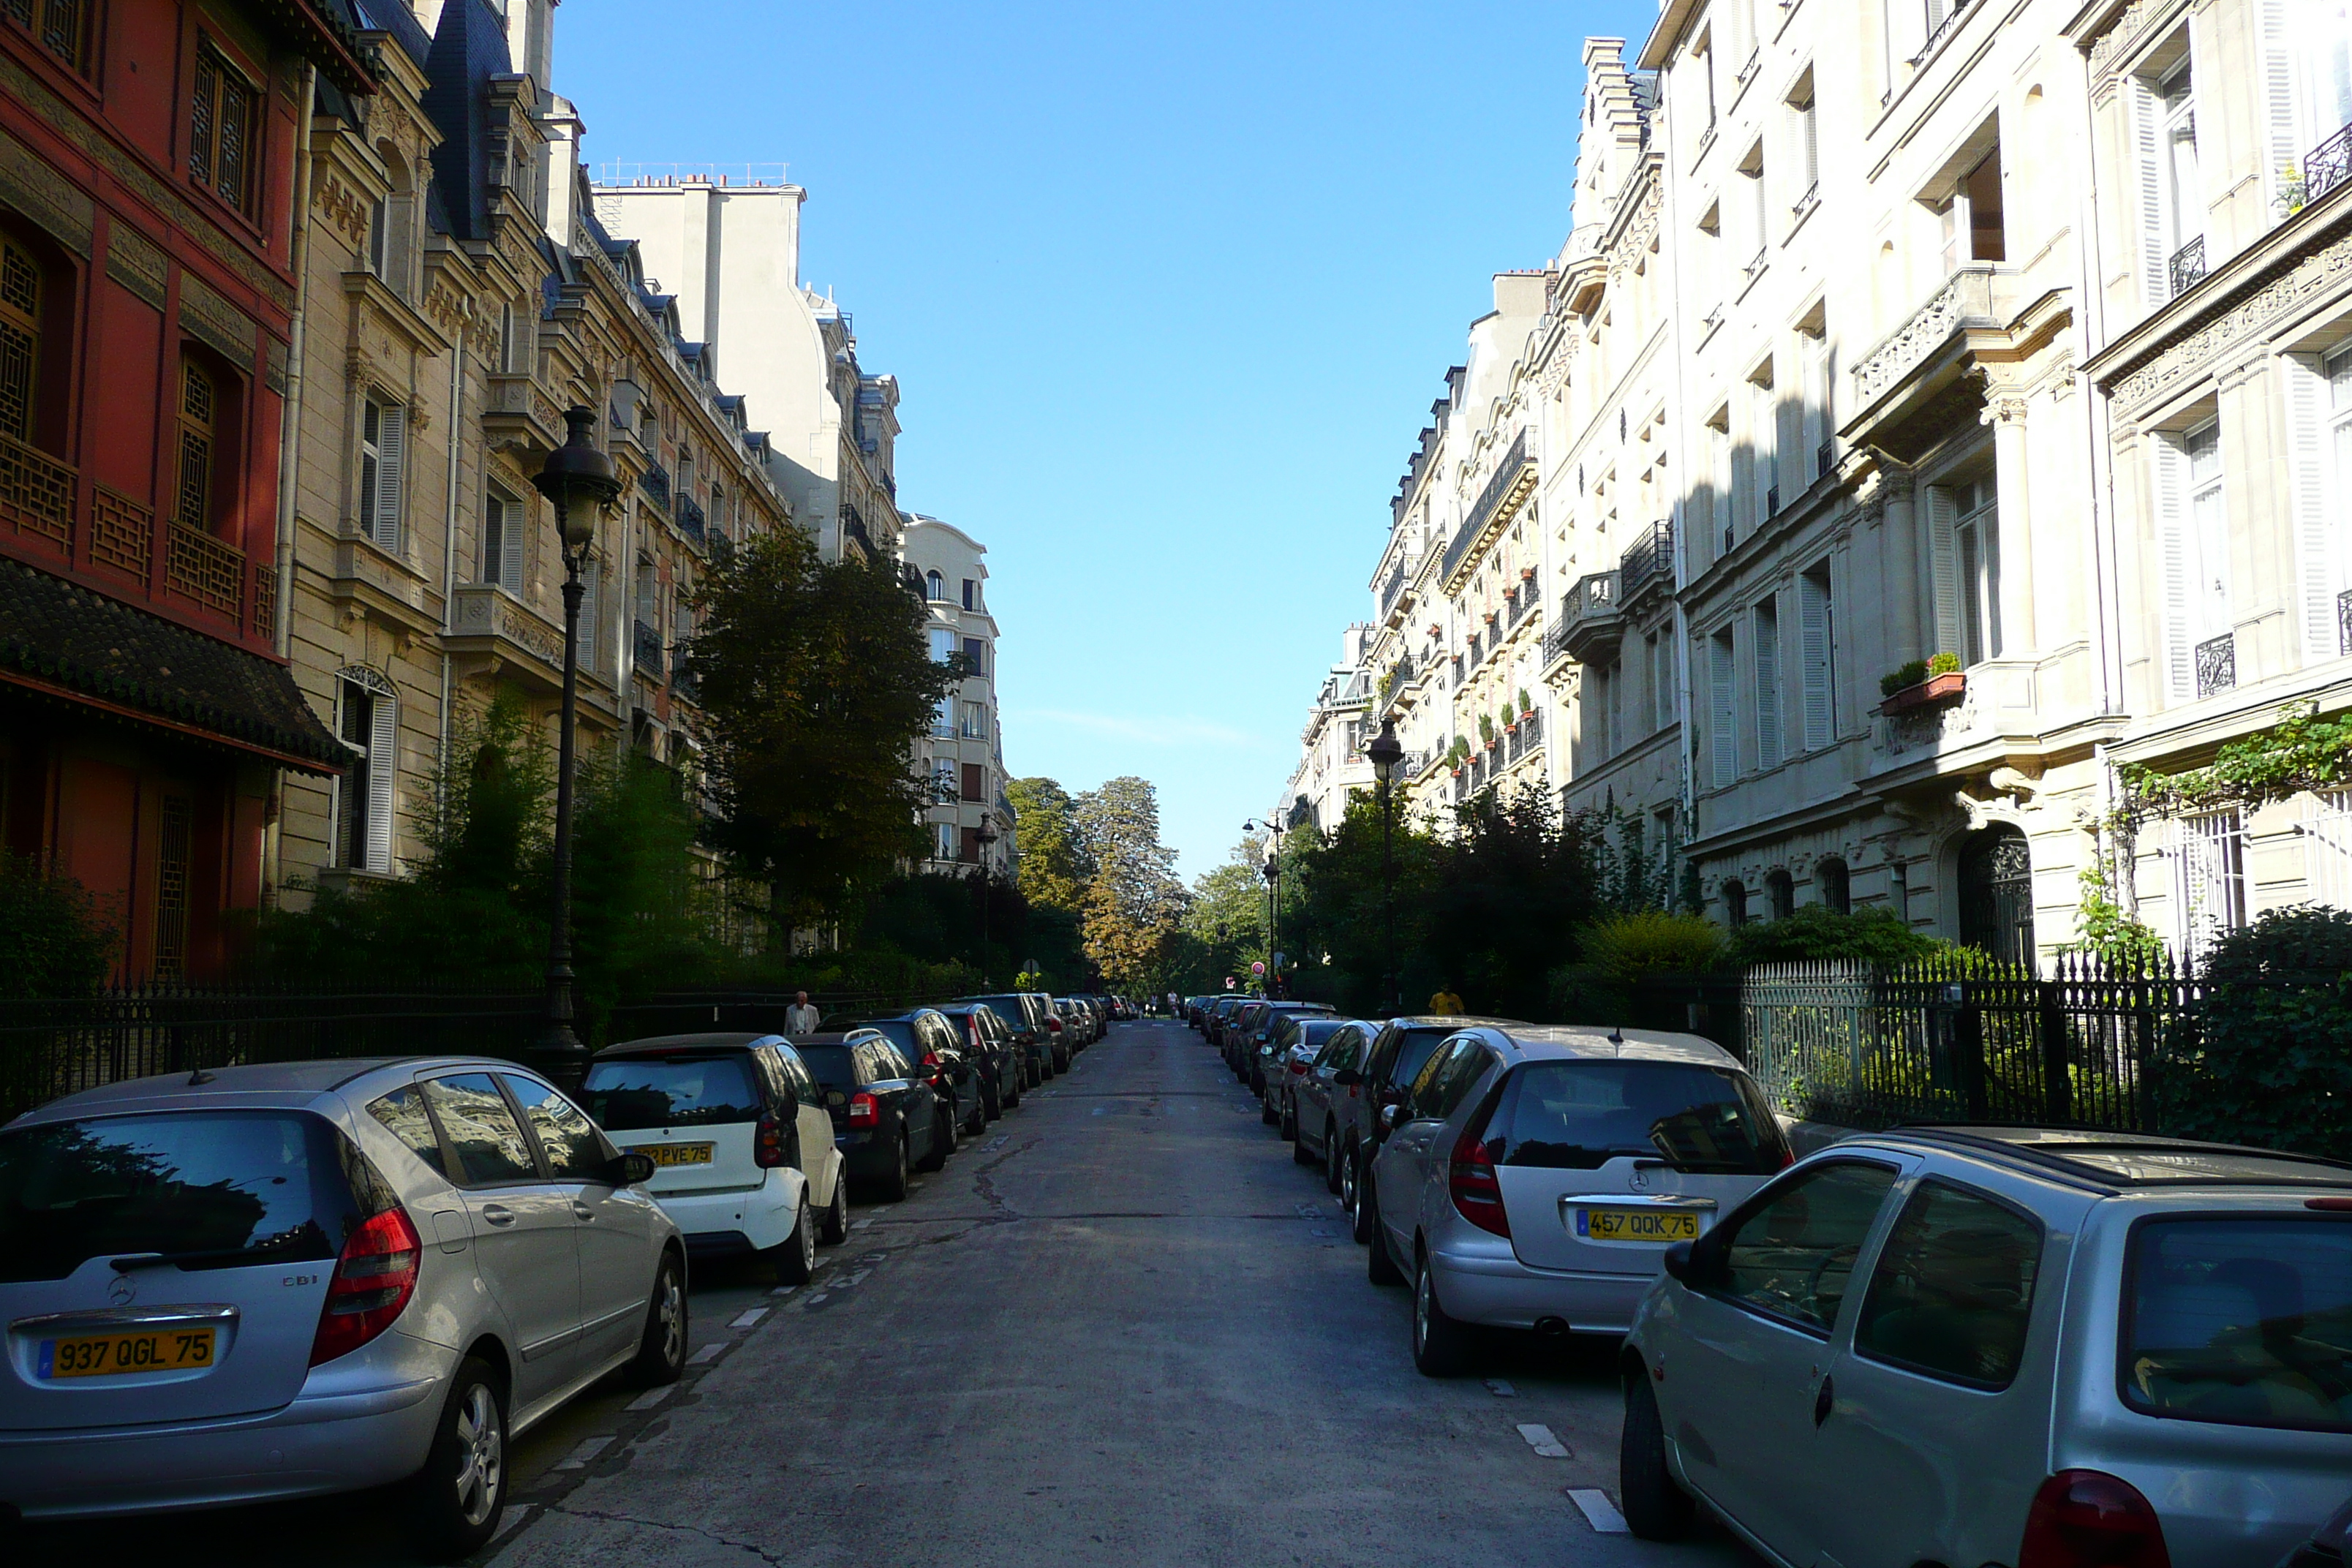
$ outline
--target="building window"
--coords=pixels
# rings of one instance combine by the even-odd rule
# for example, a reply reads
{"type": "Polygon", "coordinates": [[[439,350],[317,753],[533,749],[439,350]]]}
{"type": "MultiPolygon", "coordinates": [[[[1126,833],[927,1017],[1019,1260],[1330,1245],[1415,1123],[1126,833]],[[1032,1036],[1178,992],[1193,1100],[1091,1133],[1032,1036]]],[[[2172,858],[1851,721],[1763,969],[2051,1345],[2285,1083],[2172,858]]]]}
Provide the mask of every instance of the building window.
{"type": "Polygon", "coordinates": [[[362,532],[382,549],[396,552],[401,546],[404,460],[404,407],[369,397],[363,399],[360,449],[359,522],[362,532]]]}
{"type": "Polygon", "coordinates": [[[1658,633],[1650,633],[1644,639],[1643,658],[1648,685],[1650,730],[1654,733],[1665,728],[1671,721],[1672,706],[1671,679],[1666,661],[1671,644],[1658,633]]]}
{"type": "Polygon", "coordinates": [[[30,253],[12,240],[0,245],[0,432],[29,445],[34,437],[33,411],[37,405],[40,340],[44,284],[43,272],[30,253]]]}
{"type": "Polygon", "coordinates": [[[961,605],[965,611],[977,611],[981,608],[980,598],[980,584],[977,580],[966,579],[961,581],[961,605]]]}
{"type": "Polygon", "coordinates": [[[2235,685],[2226,497],[2218,421],[2210,420],[2176,437],[2159,437],[2158,446],[2159,529],[2168,648],[2168,674],[2174,696],[2183,699],[2208,695],[2235,685]]]}
{"type": "Polygon", "coordinates": [[[936,805],[950,805],[960,799],[957,777],[957,765],[952,759],[934,759],[932,769],[931,788],[932,803],[936,805]]]}
{"type": "Polygon", "coordinates": [[[1797,589],[1800,621],[1801,682],[1802,696],[1803,746],[1808,752],[1831,745],[1834,738],[1834,605],[1827,562],[1800,575],[1797,589]]]}
{"type": "Polygon", "coordinates": [[[390,683],[373,670],[346,668],[340,679],[341,734],[351,752],[338,788],[338,851],[340,863],[347,868],[380,873],[392,871],[393,821],[397,765],[396,701],[390,683]]]}
{"type": "Polygon", "coordinates": [[[28,29],[46,50],[78,74],[85,74],[89,68],[89,18],[90,0],[6,0],[5,13],[21,26],[28,29]]]}
{"type": "Polygon", "coordinates": [[[1815,873],[1818,903],[1839,915],[1851,915],[1852,906],[1849,867],[1843,859],[1832,857],[1823,859],[1817,864],[1815,873]]]}
{"type": "Polygon", "coordinates": [[[1801,216],[1816,195],[1819,177],[1818,153],[1818,110],[1812,71],[1808,68],[1789,100],[1796,123],[1794,128],[1800,152],[1802,191],[1791,209],[1801,216]]]}
{"type": "Polygon", "coordinates": [[[2294,9],[2292,54],[2302,62],[2304,109],[2294,153],[2299,154],[2352,124],[2352,0],[2307,0],[2294,9]]]}
{"type": "Polygon", "coordinates": [[[365,269],[380,279],[388,280],[387,271],[390,231],[390,209],[387,201],[378,199],[371,206],[366,247],[365,269]]]}
{"type": "Polygon", "coordinates": [[[174,506],[175,519],[186,527],[209,532],[215,514],[216,429],[220,409],[220,388],[210,374],[194,361],[184,359],[174,506]]]}
{"type": "Polygon", "coordinates": [[[984,739],[987,734],[987,711],[983,705],[976,703],[965,703],[961,705],[961,734],[967,739],[984,739]]]}
{"type": "Polygon", "coordinates": [[[1708,744],[1712,779],[1715,788],[1727,787],[1737,779],[1737,753],[1736,732],[1738,721],[1735,690],[1735,651],[1733,632],[1727,627],[1709,638],[1710,692],[1708,744]]]}
{"type": "Polygon", "coordinates": [[[1716,527],[1722,554],[1730,554],[1735,543],[1733,447],[1729,432],[1730,412],[1727,403],[1707,420],[1707,439],[1709,464],[1708,482],[1716,527]]]}
{"type": "Polygon", "coordinates": [[[956,641],[955,633],[950,628],[936,626],[927,629],[930,658],[934,663],[945,663],[954,655],[956,641]]]}
{"type": "Polygon", "coordinates": [[[961,798],[969,802],[984,802],[986,795],[982,763],[967,762],[961,764],[960,791],[961,798]]]}
{"type": "Polygon", "coordinates": [[[1735,879],[1723,883],[1721,891],[1724,904],[1726,923],[1735,930],[1745,926],[1748,921],[1748,896],[1744,884],[1735,879]]]}
{"type": "Polygon", "coordinates": [[[602,592],[602,560],[592,553],[582,567],[583,593],[576,640],[580,668],[592,671],[599,668],[599,657],[602,592]]]}
{"type": "Polygon", "coordinates": [[[248,216],[254,205],[253,143],[261,132],[258,90],[208,42],[199,46],[191,112],[190,178],[248,216]]]}
{"type": "Polygon", "coordinates": [[[955,858],[956,845],[956,826],[948,822],[936,822],[932,825],[934,832],[934,858],[942,861],[950,861],[955,858]]]}
{"type": "Polygon", "coordinates": [[[1753,654],[1759,768],[1776,767],[1780,761],[1781,694],[1780,674],[1780,655],[1777,597],[1768,596],[1756,605],[1753,612],[1753,654]]]}
{"type": "Polygon", "coordinates": [[[1997,491],[1994,477],[1990,473],[1975,479],[1929,487],[1927,506],[1938,651],[1954,651],[1966,667],[2000,655],[2002,641],[1998,605],[2000,571],[1997,491]]]}
{"type": "Polygon", "coordinates": [[[1942,224],[1944,261],[1948,274],[1969,261],[1997,262],[2006,260],[2005,212],[2000,151],[1998,145],[1962,177],[1951,195],[1938,208],[1942,224]]]}
{"type": "Polygon", "coordinates": [[[2216,939],[2246,924],[2247,908],[2244,836],[2241,813],[2233,808],[2176,819],[2176,891],[2180,909],[2179,937],[2185,952],[2193,959],[2203,957],[2216,939]]]}
{"type": "Polygon", "coordinates": [[[1780,499],[1778,471],[1778,410],[1771,362],[1768,360],[1749,377],[1749,433],[1753,527],[1761,527],[1780,511],[1780,499]]]}
{"type": "Polygon", "coordinates": [[[962,650],[970,665],[971,674],[983,678],[987,675],[986,645],[983,639],[977,637],[964,637],[962,641],[962,650]]]}
{"type": "Polygon", "coordinates": [[[932,724],[932,735],[938,738],[952,738],[956,731],[955,718],[956,703],[952,697],[943,697],[939,700],[932,724]]]}
{"type": "Polygon", "coordinates": [[[942,574],[935,569],[925,574],[926,597],[932,602],[945,601],[945,580],[942,574]]]}
{"type": "Polygon", "coordinates": [[[191,879],[193,854],[193,805],[184,795],[166,794],[162,800],[157,843],[157,883],[153,939],[153,976],[160,980],[176,980],[184,977],[191,923],[191,879]]]}
{"type": "Polygon", "coordinates": [[[1776,868],[1766,875],[1766,888],[1769,918],[1776,921],[1789,918],[1794,911],[1794,892],[1792,876],[1785,869],[1776,868]]]}
{"type": "Polygon", "coordinates": [[[518,500],[494,489],[485,500],[481,581],[501,586],[519,596],[523,592],[523,554],[526,533],[525,510],[518,500]]]}
{"type": "Polygon", "coordinates": [[[1801,416],[1804,428],[1801,461],[1810,464],[1811,479],[1818,480],[1827,478],[1834,465],[1834,426],[1829,341],[1826,332],[1825,308],[1818,305],[1799,329],[1798,352],[1801,377],[1801,416]]]}

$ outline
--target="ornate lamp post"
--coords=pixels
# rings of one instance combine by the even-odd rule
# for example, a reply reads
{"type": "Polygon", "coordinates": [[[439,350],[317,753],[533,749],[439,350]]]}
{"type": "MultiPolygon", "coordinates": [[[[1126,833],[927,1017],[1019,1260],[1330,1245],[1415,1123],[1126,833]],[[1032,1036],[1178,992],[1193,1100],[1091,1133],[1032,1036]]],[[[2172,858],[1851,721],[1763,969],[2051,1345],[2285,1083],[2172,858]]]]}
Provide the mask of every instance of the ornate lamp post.
{"type": "Polygon", "coordinates": [[[1265,954],[1265,995],[1276,996],[1278,978],[1278,894],[1280,827],[1276,822],[1249,819],[1244,825],[1244,832],[1265,832],[1267,836],[1267,855],[1260,869],[1267,885],[1268,910],[1265,954]]]}
{"type": "Polygon", "coordinates": [[[981,987],[983,992],[990,988],[988,981],[990,879],[989,851],[999,837],[992,828],[991,815],[983,810],[975,836],[979,855],[979,875],[981,908],[981,987]]]}
{"type": "Polygon", "coordinates": [[[1393,733],[1393,719],[1384,719],[1380,731],[1365,751],[1375,771],[1381,826],[1384,936],[1384,991],[1392,1015],[1402,1010],[1400,980],[1396,966],[1391,818],[1391,783],[1394,771],[1403,757],[1403,748],[1393,733]]]}
{"type": "Polygon", "coordinates": [[[573,981],[570,924],[572,801],[576,766],[577,631],[583,590],[580,569],[593,542],[597,522],[622,488],[608,457],[593,446],[588,436],[595,416],[587,406],[574,406],[564,411],[569,435],[533,478],[534,487],[554,505],[565,570],[563,684],[561,707],[550,950],[546,973],[548,1026],[532,1054],[533,1063],[562,1087],[576,1088],[584,1075],[587,1053],[573,1031],[573,981]]]}

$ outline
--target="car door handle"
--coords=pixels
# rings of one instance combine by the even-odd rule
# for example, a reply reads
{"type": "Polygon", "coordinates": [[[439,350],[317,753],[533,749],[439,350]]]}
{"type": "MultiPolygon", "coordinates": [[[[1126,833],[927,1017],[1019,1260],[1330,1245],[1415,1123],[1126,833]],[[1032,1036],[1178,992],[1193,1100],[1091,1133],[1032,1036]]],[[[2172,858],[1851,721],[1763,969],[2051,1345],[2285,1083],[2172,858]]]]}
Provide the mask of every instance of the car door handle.
{"type": "Polygon", "coordinates": [[[512,1225],[516,1218],[515,1213],[505,1206],[494,1204],[485,1205],[480,1213],[484,1220],[492,1226],[504,1226],[512,1225]]]}
{"type": "Polygon", "coordinates": [[[1825,1374],[1822,1379],[1815,1399],[1813,1410],[1813,1422],[1817,1428],[1823,1425],[1833,1410],[1835,1402],[1833,1378],[1825,1374]]]}
{"type": "Polygon", "coordinates": [[[572,1211],[578,1219],[584,1222],[593,1222],[595,1217],[594,1210],[583,1203],[575,1201],[572,1205],[572,1211]]]}

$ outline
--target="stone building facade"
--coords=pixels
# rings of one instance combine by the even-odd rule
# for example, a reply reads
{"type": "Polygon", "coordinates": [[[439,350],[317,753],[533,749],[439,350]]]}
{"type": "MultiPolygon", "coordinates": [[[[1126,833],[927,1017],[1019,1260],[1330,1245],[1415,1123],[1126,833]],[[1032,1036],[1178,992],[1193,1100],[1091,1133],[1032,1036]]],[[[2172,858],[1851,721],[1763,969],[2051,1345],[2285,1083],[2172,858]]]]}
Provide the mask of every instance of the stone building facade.
{"type": "Polygon", "coordinates": [[[942,699],[915,764],[930,781],[933,804],[926,812],[927,868],[940,870],[983,865],[991,876],[1009,875],[1015,851],[1014,816],[1005,793],[1006,781],[995,679],[999,628],[988,601],[986,547],[945,521],[919,514],[907,514],[903,533],[904,562],[910,583],[920,583],[929,617],[926,632],[934,659],[964,658],[967,670],[957,689],[942,699]]]}

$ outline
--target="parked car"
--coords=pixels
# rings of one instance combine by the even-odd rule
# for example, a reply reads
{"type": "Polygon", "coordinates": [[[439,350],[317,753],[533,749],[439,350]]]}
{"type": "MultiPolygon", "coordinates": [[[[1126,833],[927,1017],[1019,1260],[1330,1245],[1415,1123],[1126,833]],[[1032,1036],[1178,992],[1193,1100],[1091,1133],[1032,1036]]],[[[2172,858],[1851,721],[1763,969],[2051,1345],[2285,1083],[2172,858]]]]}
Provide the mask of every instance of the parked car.
{"type": "Polygon", "coordinates": [[[1530,1026],[1519,1021],[1495,1017],[1454,1016],[1402,1016],[1380,1024],[1368,1049],[1353,1080],[1334,1074],[1334,1087],[1357,1091],[1343,1098],[1335,1095],[1328,1104],[1336,1124],[1328,1133],[1337,1142],[1340,1164],[1339,1191],[1342,1206],[1351,1218],[1354,1237],[1359,1244],[1370,1243],[1371,1216],[1360,1201],[1369,1163],[1384,1133],[1377,1120],[1381,1107],[1397,1103],[1439,1045],[1465,1027],[1490,1026],[1510,1030],[1530,1026]]]}
{"type": "Polygon", "coordinates": [[[656,1168],[646,1189],[678,1223],[690,1255],[700,1261],[756,1253],[772,1261],[786,1283],[804,1282],[814,1272],[817,1243],[836,1244],[846,1237],[848,1195],[816,1080],[784,1037],[742,1033],[707,1033],[650,1038],[606,1047],[592,1060],[583,1085],[583,1103],[595,1121],[630,1150],[651,1157],[656,1168]]]}
{"type": "Polygon", "coordinates": [[[1265,998],[1253,998],[1244,1002],[1240,1008],[1227,1020],[1221,1037],[1221,1047],[1227,1065],[1238,1079],[1245,1083],[1249,1080],[1255,1047],[1253,1037],[1270,1004],[1265,998]]]}
{"type": "Polygon", "coordinates": [[[963,1031],[936,1008],[918,1008],[898,1016],[836,1019],[829,1022],[826,1032],[846,1034],[870,1028],[888,1037],[919,1076],[925,1077],[949,1111],[950,1119],[962,1136],[983,1132],[995,1098],[993,1076],[966,1046],[963,1031]]]}
{"type": "Polygon", "coordinates": [[[400,1514],[436,1561],[469,1556],[496,1534],[506,1500],[503,1454],[513,1438],[618,1368],[644,1384],[676,1381],[688,1353],[687,1255],[677,1225],[641,1188],[652,1162],[620,1152],[571,1100],[538,1076],[502,1061],[449,1058],[296,1062],[134,1079],[59,1099],[0,1128],[0,1320],[10,1326],[0,1384],[0,1512],[39,1520],[118,1515],[401,1486],[400,1514]]]}
{"type": "MultiPolygon", "coordinates": [[[[1263,1076],[1266,1086],[1261,1095],[1262,1111],[1269,1111],[1283,1138],[1296,1144],[1298,1138],[1298,1089],[1327,1042],[1353,1021],[1328,1014],[1297,1013],[1279,1016],[1270,1029],[1268,1045],[1262,1048],[1263,1076]]],[[[1320,1163],[1316,1147],[1294,1148],[1294,1155],[1299,1163],[1320,1163]]]]}
{"type": "Polygon", "coordinates": [[[1291,1128],[1295,1155],[1303,1163],[1321,1163],[1325,1169],[1327,1189],[1336,1194],[1341,1190],[1342,1146],[1339,1133],[1344,1102],[1361,1102],[1363,1064],[1379,1026],[1360,1019],[1316,1026],[1318,1047],[1293,1082],[1291,1128]],[[1341,1073],[1351,1075],[1344,1084],[1339,1081],[1341,1073]]]}
{"type": "Polygon", "coordinates": [[[1086,1004],[1076,998],[1065,997],[1056,999],[1056,1009],[1066,1024],[1066,1035],[1074,1051],[1092,1044],[1098,1037],[1099,1031],[1092,1012],[1086,1004]]]}
{"type": "MultiPolygon", "coordinates": [[[[1246,1025],[1237,1052],[1244,1081],[1261,1100],[1264,1109],[1268,1097],[1268,1085],[1277,1049],[1275,1033],[1286,1019],[1333,1016],[1333,1009],[1324,1004],[1278,1001],[1268,1004],[1246,1025]]],[[[1277,1111],[1265,1116],[1269,1125],[1280,1121],[1277,1111]]]]}
{"type": "Polygon", "coordinates": [[[1671,1242],[1693,1237],[1792,1159],[1780,1123],[1752,1079],[1732,1056],[1697,1036],[1561,1026],[1481,1027],[1456,1032],[1429,1059],[1399,1104],[1381,1112],[1394,1129],[1373,1161],[1364,1201],[1374,1209],[1369,1272],[1375,1283],[1410,1282],[1414,1289],[1412,1345],[1416,1366],[1429,1376],[1454,1376],[1470,1369],[1477,1325],[1612,1335],[1625,1332],[1671,1242]]]}
{"type": "Polygon", "coordinates": [[[1021,1100],[1026,1078],[1026,1057],[1016,1043],[1009,1026],[992,1008],[979,1003],[943,1004],[937,1011],[962,1032],[967,1050],[984,1064],[994,1090],[990,1101],[992,1118],[1017,1106],[1021,1100]]]}
{"type": "Polygon", "coordinates": [[[1034,993],[1011,993],[988,995],[973,995],[958,998],[958,1002],[983,1004],[991,1007],[1012,1030],[1015,1041],[1027,1060],[1025,1082],[1029,1088],[1055,1076],[1058,1069],[1046,1025],[1046,1010],[1034,993]]]}
{"type": "Polygon", "coordinates": [[[2266,1151],[2120,1133],[2047,1129],[1944,1127],[1853,1137],[1816,1153],[1665,1256],[1668,1276],[1647,1294],[1624,1347],[1622,1497],[1633,1530],[1654,1539],[1676,1533],[1701,1500],[1744,1538],[1784,1562],[2168,1565],[2173,1568],[2275,1563],[2341,1505],[2352,1467],[2352,1165],[2266,1151]]]}
{"type": "Polygon", "coordinates": [[[2282,1560],[2276,1568],[2339,1568],[2352,1558],[2352,1500],[2347,1500],[2342,1508],[2282,1560]]]}
{"type": "Polygon", "coordinates": [[[914,1169],[937,1170],[946,1163],[953,1123],[938,1092],[887,1036],[871,1029],[848,1034],[805,1036],[799,1047],[820,1085],[831,1136],[842,1157],[847,1176],[885,1203],[905,1199],[914,1169]]]}
{"type": "Polygon", "coordinates": [[[1222,1050],[1223,1044],[1223,1028],[1249,998],[1234,994],[1228,994],[1215,999],[1204,1016],[1202,1031],[1207,1044],[1222,1050]]]}

